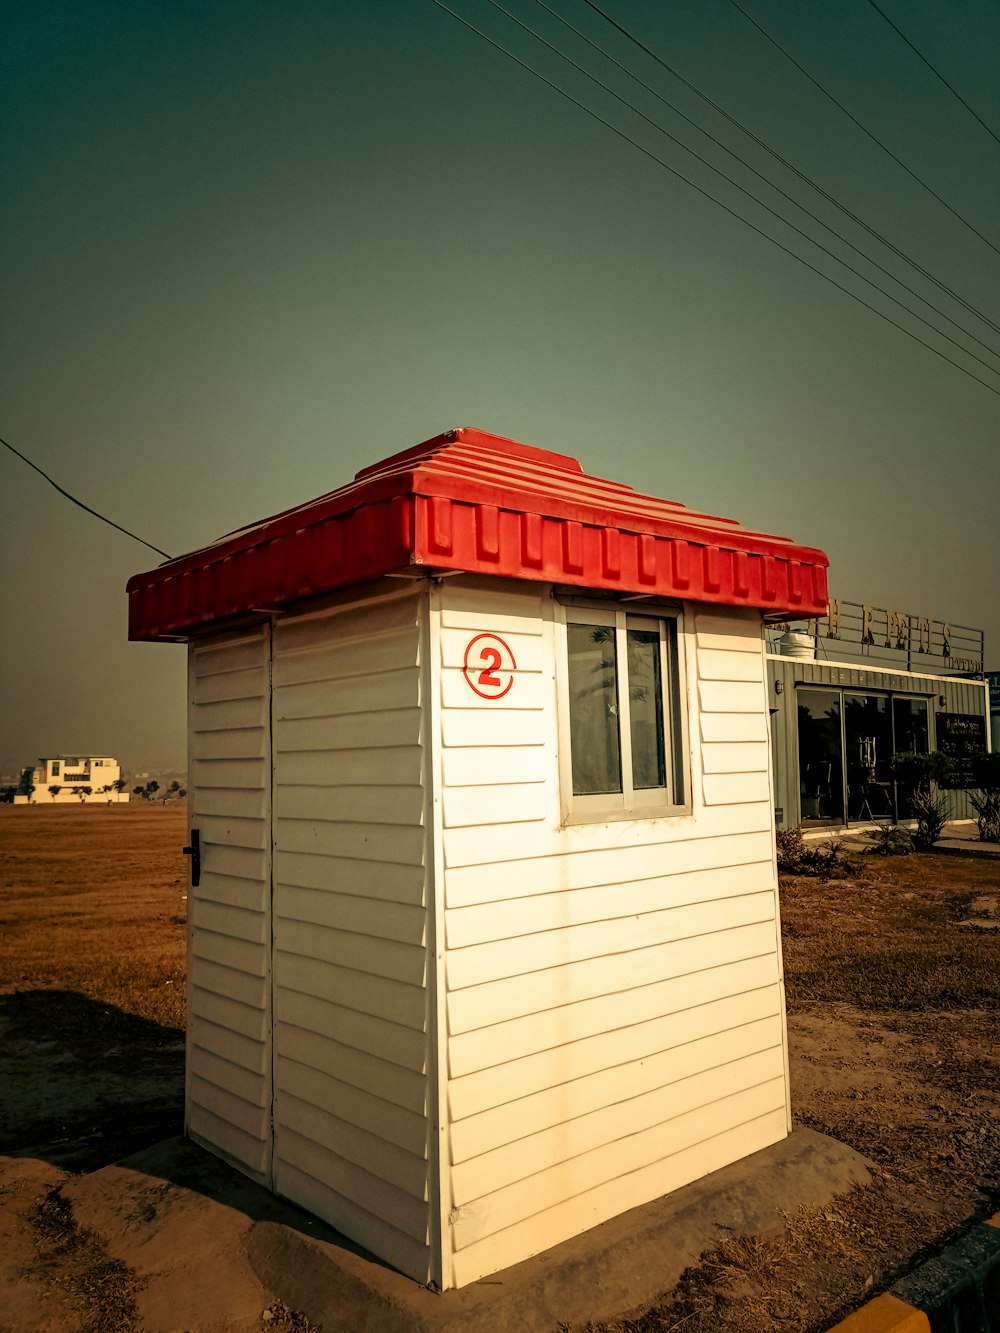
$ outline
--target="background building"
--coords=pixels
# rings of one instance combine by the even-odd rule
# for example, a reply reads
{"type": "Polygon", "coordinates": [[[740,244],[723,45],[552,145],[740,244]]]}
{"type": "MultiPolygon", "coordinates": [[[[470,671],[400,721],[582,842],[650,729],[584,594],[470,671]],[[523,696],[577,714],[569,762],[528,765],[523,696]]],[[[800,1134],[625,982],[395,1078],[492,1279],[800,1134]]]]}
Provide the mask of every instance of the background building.
{"type": "Polygon", "coordinates": [[[832,599],[828,616],[816,620],[787,622],[769,629],[768,667],[776,813],[778,827],[885,822],[909,817],[904,798],[893,779],[889,766],[894,753],[941,751],[951,756],[956,770],[949,811],[951,819],[975,817],[964,788],[970,784],[969,757],[990,747],[989,692],[983,673],[983,631],[882,608],[832,599]]]}
{"type": "Polygon", "coordinates": [[[1000,671],[992,671],[985,674],[989,690],[992,750],[1000,752],[1000,671]]]}
{"type": "Polygon", "coordinates": [[[122,780],[120,764],[115,758],[103,756],[60,755],[52,757],[41,757],[32,772],[31,781],[34,788],[33,793],[15,795],[14,804],[37,803],[63,803],[72,802],[109,804],[129,802],[128,790],[118,790],[122,780]]]}

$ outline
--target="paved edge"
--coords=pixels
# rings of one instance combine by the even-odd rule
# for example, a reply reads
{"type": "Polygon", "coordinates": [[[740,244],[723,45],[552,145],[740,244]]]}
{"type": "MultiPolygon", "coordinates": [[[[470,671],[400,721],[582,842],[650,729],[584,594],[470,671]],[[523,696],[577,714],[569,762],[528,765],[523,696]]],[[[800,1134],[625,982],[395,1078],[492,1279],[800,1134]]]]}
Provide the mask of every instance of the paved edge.
{"type": "Polygon", "coordinates": [[[930,1333],[930,1323],[927,1315],[890,1294],[886,1293],[876,1298],[835,1326],[829,1333],[930,1333]]]}
{"type": "Polygon", "coordinates": [[[958,1330],[1000,1329],[1000,1212],[985,1222],[974,1227],[956,1243],[895,1284],[890,1292],[882,1294],[831,1328],[828,1333],[931,1333],[947,1317],[948,1327],[958,1330]]]}

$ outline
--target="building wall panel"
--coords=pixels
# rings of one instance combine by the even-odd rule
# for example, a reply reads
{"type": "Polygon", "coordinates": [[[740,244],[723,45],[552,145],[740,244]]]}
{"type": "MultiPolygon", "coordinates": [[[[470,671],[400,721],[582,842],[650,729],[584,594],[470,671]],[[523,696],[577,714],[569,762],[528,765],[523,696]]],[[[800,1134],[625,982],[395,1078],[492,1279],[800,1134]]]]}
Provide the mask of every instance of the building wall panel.
{"type": "Polygon", "coordinates": [[[414,865],[381,862],[341,856],[334,865],[320,854],[310,852],[296,853],[278,849],[274,857],[275,875],[286,885],[356,894],[365,898],[423,906],[425,896],[425,867],[419,864],[414,865]]]}
{"type": "Polygon", "coordinates": [[[690,812],[671,818],[562,825],[558,775],[559,695],[556,611],[544,588],[495,594],[491,585],[453,580],[440,590],[441,762],[443,881],[446,939],[446,1011],[451,1222],[446,1239],[449,1283],[466,1283],[783,1136],[787,1129],[784,1033],[767,753],[763,643],[758,616],[686,615],[683,628],[685,735],[693,794],[690,812]],[[492,633],[514,645],[518,670],[500,705],[476,697],[456,666],[476,633],[492,633]],[[481,776],[497,745],[506,752],[493,787],[481,776]]]}
{"type": "Polygon", "coordinates": [[[559,855],[562,833],[579,845],[581,828],[565,829],[546,827],[542,856],[516,856],[523,849],[511,846],[508,859],[469,866],[449,866],[446,882],[446,903],[449,908],[518,897],[644,881],[666,875],[675,880],[682,876],[757,864],[769,858],[770,842],[766,806],[762,815],[756,810],[748,822],[759,826],[747,832],[724,833],[713,837],[676,837],[670,843],[669,866],[664,866],[663,844],[665,820],[638,821],[630,826],[623,822],[620,847],[601,845],[603,835],[607,839],[607,825],[597,825],[595,830],[580,826],[591,835],[585,848],[577,848],[571,856],[559,855]]]}
{"type": "Polygon", "coordinates": [[[311,1160],[305,1168],[299,1168],[294,1160],[289,1160],[284,1167],[285,1188],[289,1197],[294,1197],[304,1208],[325,1219],[344,1234],[351,1234],[356,1241],[378,1255],[393,1255],[395,1264],[402,1272],[412,1275],[420,1282],[428,1279],[426,1237],[416,1239],[401,1228],[385,1220],[366,1207],[363,1177],[358,1192],[362,1196],[360,1201],[348,1197],[349,1182],[338,1177],[336,1160],[331,1158],[327,1163],[318,1166],[311,1160]],[[322,1182],[327,1179],[335,1181],[337,1187],[327,1186],[322,1182]]]}
{"type": "Polygon", "coordinates": [[[275,1187],[422,1282],[431,1273],[428,1107],[427,877],[428,869],[424,776],[423,596],[411,593],[276,623],[273,649],[274,877],[273,881],[275,1066],[275,1187]]]}
{"type": "Polygon", "coordinates": [[[621,1139],[623,1116],[627,1111],[629,1135],[645,1132],[670,1120],[728,1098],[734,1087],[752,1088],[783,1079],[783,1056],[780,1042],[767,1048],[679,1078],[667,1060],[660,1059],[660,1084],[642,1091],[642,1084],[630,1085],[628,1106],[624,1109],[619,1096],[623,1081],[646,1069],[620,1068],[617,1090],[609,1078],[604,1085],[605,1102],[588,1111],[577,1105],[555,1125],[526,1134],[514,1142],[476,1153],[466,1162],[456,1162],[452,1175],[455,1206],[459,1206],[500,1191],[509,1185],[547,1171],[554,1163],[567,1162],[621,1139]]]}
{"type": "Polygon", "coordinates": [[[336,1104],[340,1116],[348,1123],[370,1132],[380,1139],[406,1151],[412,1160],[418,1160],[426,1154],[428,1126],[425,1115],[403,1109],[394,1103],[310,1065],[290,1061],[285,1057],[278,1056],[278,1064],[296,1064],[295,1070],[287,1069],[287,1081],[296,1087],[298,1096],[311,1105],[322,1109],[336,1104]]]}
{"type": "Polygon", "coordinates": [[[467,787],[479,785],[509,785],[513,783],[532,783],[545,781],[547,757],[543,745],[527,746],[449,748],[443,756],[443,772],[446,794],[467,787]]]}
{"type": "Polygon", "coordinates": [[[706,806],[734,804],[747,805],[755,802],[766,803],[770,796],[770,775],[765,769],[752,772],[704,773],[702,781],[704,801],[706,806]]]}
{"type": "MultiPolygon", "coordinates": [[[[352,745],[353,738],[342,732],[339,738],[343,743],[343,760],[331,769],[329,751],[320,748],[283,751],[283,785],[290,787],[323,787],[334,800],[343,794],[343,789],[355,791],[368,786],[410,786],[419,783],[421,776],[414,744],[402,744],[410,732],[419,741],[420,727],[411,725],[411,713],[405,713],[405,725],[401,730],[390,725],[383,734],[377,722],[373,724],[372,744],[367,747],[352,745]]],[[[310,742],[317,739],[316,733],[310,733],[310,742]]],[[[359,729],[358,739],[364,733],[359,729]]]]}
{"type": "MultiPolygon", "coordinates": [[[[462,1235],[468,1242],[457,1250],[453,1264],[453,1279],[456,1285],[465,1285],[484,1273],[516,1263],[526,1254],[533,1254],[636,1206],[638,1200],[648,1200],[677,1189],[782,1138],[787,1133],[785,1107],[770,1112],[688,1145],[642,1168],[624,1171],[525,1218],[522,1222],[502,1228],[498,1219],[482,1239],[473,1240],[471,1230],[462,1235]]],[[[683,1143],[684,1134],[680,1126],[675,1126],[672,1138],[683,1143]]]]}
{"type": "MultiPolygon", "coordinates": [[[[681,985],[662,988],[659,999],[664,1009],[647,1018],[648,1008],[643,1006],[641,1022],[626,1011],[630,994],[619,995],[620,1004],[603,1009],[622,1025],[594,1031],[594,1023],[602,1009],[558,1015],[553,1025],[504,1023],[467,1033],[453,1042],[451,1104],[456,1119],[489,1105],[488,1096],[501,1093],[501,1099],[512,1101],[545,1088],[562,1086],[569,1105],[576,1093],[568,1086],[573,1080],[613,1067],[617,1062],[650,1058],[657,1052],[722,1031],[731,1032],[747,1023],[780,1012],[780,995],[772,979],[751,990],[720,994],[728,980],[721,967],[686,976],[681,985]],[[552,1045],[537,1044],[551,1039],[552,1045]]],[[[763,964],[758,970],[766,976],[763,964]]]]}
{"type": "Polygon", "coordinates": [[[755,772],[767,773],[769,764],[768,747],[765,739],[758,742],[747,741],[723,742],[708,741],[705,737],[702,744],[702,758],[704,774],[755,772]]]}
{"type": "Polygon", "coordinates": [[[773,953],[773,922],[727,929],[714,936],[647,945],[628,954],[627,967],[613,954],[473,986],[449,994],[449,1011],[452,1032],[457,1033],[487,1026],[492,1019],[501,1022],[599,996],[610,996],[625,991],[633,1004],[635,989],[676,976],[773,953]]]}
{"type": "Polygon", "coordinates": [[[270,873],[269,626],[194,642],[189,650],[190,821],[201,837],[202,871],[200,885],[190,892],[189,1003],[186,1123],[192,1137],[222,1154],[255,1179],[270,1182],[270,873]]]}
{"type": "Polygon", "coordinates": [[[426,1118],[427,1106],[427,1083],[425,1070],[412,1071],[384,1059],[380,1053],[373,1055],[344,1044],[328,1034],[286,1024],[278,1026],[275,1047],[282,1052],[282,1057],[296,1062],[304,1069],[311,1069],[319,1072],[334,1071],[338,1080],[359,1091],[366,1092],[387,1104],[426,1118]]]}
{"type": "Polygon", "coordinates": [[[245,906],[240,898],[235,903],[223,900],[213,902],[195,901],[191,908],[193,928],[221,934],[253,944],[262,945],[268,942],[265,937],[266,923],[261,913],[245,906]]]}
{"type": "MultiPolygon", "coordinates": [[[[360,1230],[363,1222],[362,1213],[369,1213],[416,1241],[426,1240],[427,1209],[424,1203],[407,1190],[388,1182],[347,1155],[353,1149],[347,1146],[344,1157],[326,1144],[337,1144],[337,1133],[331,1131],[329,1120],[324,1118],[318,1125],[309,1115],[304,1104],[289,1095],[282,1156],[282,1168],[295,1168],[299,1173],[312,1175],[316,1181],[338,1195],[349,1208],[343,1215],[350,1219],[348,1224],[360,1230]]],[[[345,1225],[338,1228],[349,1234],[345,1225]]],[[[290,1198],[287,1188],[281,1192],[290,1198]]],[[[369,1164],[375,1166],[374,1154],[369,1164]]],[[[286,1170],[289,1180],[295,1178],[286,1170]]]]}
{"type": "Polygon", "coordinates": [[[749,1085],[719,1097],[623,1136],[619,1127],[609,1127],[610,1138],[588,1150],[555,1163],[525,1179],[516,1180],[456,1209],[454,1227],[457,1250],[504,1230],[615,1179],[619,1179],[669,1158],[682,1146],[691,1146],[785,1108],[784,1078],[777,1077],[767,1082],[749,1085]]]}
{"type": "MultiPolygon", "coordinates": [[[[448,971],[449,986],[457,990],[470,986],[608,955],[626,954],[641,948],[695,938],[744,925],[774,920],[773,893],[765,892],[644,912],[638,915],[602,919],[533,935],[524,935],[460,947],[449,944],[448,971]]],[[[515,922],[510,917],[507,929],[513,928],[515,922]]]]}
{"type": "MultiPolygon", "coordinates": [[[[665,1050],[656,1045],[636,1060],[622,1060],[574,1078],[573,1117],[617,1103],[624,1080],[639,1095],[703,1070],[726,1066],[737,1058],[782,1046],[780,1016],[776,1014],[744,1024],[733,1032],[715,1033],[665,1050]]],[[[563,1083],[522,1096],[516,1102],[457,1119],[452,1126],[453,1159],[458,1163],[562,1123],[570,1116],[563,1083]]]]}
{"type": "Polygon", "coordinates": [[[284,757],[283,762],[294,763],[294,756],[311,752],[329,753],[351,751],[350,760],[355,781],[364,782],[368,773],[377,775],[367,779],[380,782],[401,780],[384,776],[392,757],[374,753],[390,747],[411,748],[420,744],[423,720],[419,707],[393,709],[373,714],[345,714],[312,718],[275,719],[273,725],[274,743],[284,757]]]}
{"type": "Polygon", "coordinates": [[[237,1140],[246,1142],[248,1164],[266,1166],[267,1146],[259,1141],[260,1112],[239,1095],[235,1095],[214,1081],[198,1079],[196,1075],[193,1081],[193,1090],[197,1097],[194,1115],[207,1124],[210,1117],[231,1132],[220,1137],[219,1145],[227,1155],[232,1156],[231,1141],[237,1140]]]}
{"type": "Polygon", "coordinates": [[[262,1043],[266,1037],[266,1022],[263,1013],[229,995],[223,995],[199,987],[192,990],[189,1000],[191,1011],[201,1015],[211,1022],[219,1023],[236,1033],[253,1038],[262,1043]]]}
{"type": "Polygon", "coordinates": [[[761,713],[714,713],[702,712],[700,720],[702,742],[729,743],[759,741],[768,741],[767,717],[761,713]]]}
{"type": "MultiPolygon", "coordinates": [[[[672,877],[661,875],[643,880],[539,894],[449,910],[446,917],[448,948],[458,948],[621,918],[644,917],[661,912],[668,892],[671,912],[702,905],[709,899],[716,902],[771,890],[769,867],[760,863],[743,866],[726,866],[713,871],[688,872],[672,877]]],[[[679,939],[688,933],[679,917],[672,923],[679,939]]],[[[725,929],[742,923],[725,916],[725,929]]]]}
{"type": "Polygon", "coordinates": [[[269,1145],[261,1137],[259,1124],[255,1124],[252,1133],[240,1129],[236,1121],[241,1109],[238,1103],[231,1110],[231,1104],[223,1103],[218,1111],[210,1108],[209,1101],[219,1096],[220,1090],[211,1085],[195,1085],[193,1090],[198,1096],[198,1101],[192,1101],[187,1123],[187,1132],[194,1141],[209,1147],[217,1154],[237,1165],[246,1174],[258,1180],[266,1180],[269,1173],[270,1161],[269,1145]]]}

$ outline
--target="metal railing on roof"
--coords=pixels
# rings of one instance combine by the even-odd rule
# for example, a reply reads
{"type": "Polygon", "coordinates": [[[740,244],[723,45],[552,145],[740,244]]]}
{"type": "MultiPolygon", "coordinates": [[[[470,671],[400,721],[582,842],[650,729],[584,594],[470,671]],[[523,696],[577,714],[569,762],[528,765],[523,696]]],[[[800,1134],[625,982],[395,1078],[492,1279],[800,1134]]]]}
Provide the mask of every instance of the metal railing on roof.
{"type": "Polygon", "coordinates": [[[931,675],[983,678],[984,632],[980,629],[866,604],[831,598],[827,617],[790,621],[766,626],[768,652],[779,653],[795,645],[787,640],[783,644],[779,642],[789,631],[808,634],[812,641],[815,660],[864,666],[870,665],[931,675]]]}

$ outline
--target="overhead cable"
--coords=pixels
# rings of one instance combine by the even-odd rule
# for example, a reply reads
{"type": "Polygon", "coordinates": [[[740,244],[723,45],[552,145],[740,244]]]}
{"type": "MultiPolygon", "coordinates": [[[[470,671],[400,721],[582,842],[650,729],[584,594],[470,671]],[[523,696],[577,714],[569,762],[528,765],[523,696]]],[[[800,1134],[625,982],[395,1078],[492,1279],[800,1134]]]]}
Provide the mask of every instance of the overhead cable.
{"type": "Polygon", "coordinates": [[[592,0],[582,0],[585,4],[694,94],[748,137],[755,144],[817,192],[823,198],[937,287],[996,332],[1000,332],[1000,324],[978,309],[957,292],[926,269],[889,239],[846,206],[706,93],[592,0]]]}
{"type": "Polygon", "coordinates": [[[955,88],[923,54],[896,24],[874,0],[868,0],[869,4],[896,33],[901,39],[940,81],[993,139],[1000,145],[1000,138],[988,124],[984,121],[955,88]]]}
{"type": "Polygon", "coordinates": [[[3,438],[0,438],[0,443],[13,453],[52,485],[59,493],[86,512],[138,542],[168,560],[172,558],[168,554],[114,522],[82,502],[63,488],[38,466],[3,438]]]}
{"type": "Polygon", "coordinates": [[[556,11],[544,0],[536,0],[537,4],[582,40],[600,55],[609,61],[665,106],[761,181],[856,254],[933,311],[994,357],[1000,357],[1000,352],[981,339],[855,244],[773,181],[668,99],[663,96],[608,51],[556,11]]]}
{"type": "Polygon", "coordinates": [[[728,1],[791,63],[858,128],[918,184],[995,253],[1000,257],[1000,249],[909,167],[852,113],[817,79],[798,62],[790,52],[744,9],[738,0],[728,1]]]}
{"type": "Polygon", "coordinates": [[[1000,374],[996,367],[985,361],[881,286],[779,213],[757,195],[703,157],[582,66],[513,14],[498,0],[488,0],[492,5],[546,47],[675,144],[809,243],[906,312],[918,320],[933,332],[992,373],[1000,374]]]}
{"type": "Polygon", "coordinates": [[[568,92],[448,6],[443,0],[430,0],[439,8],[539,80],[650,159],[722,209],[728,214],[842,292],[912,339],[974,380],[991,392],[1000,396],[1000,390],[995,387],[872,305],[727,205],[568,92]]]}

